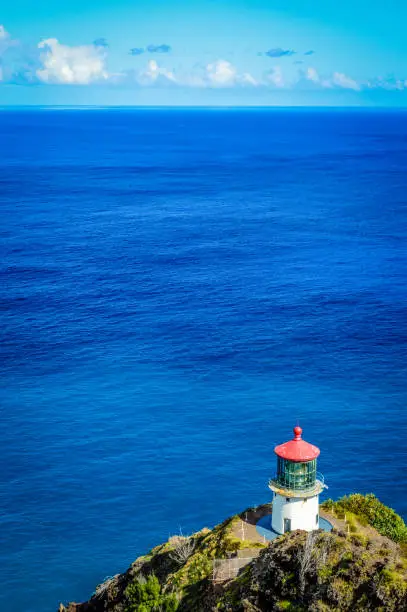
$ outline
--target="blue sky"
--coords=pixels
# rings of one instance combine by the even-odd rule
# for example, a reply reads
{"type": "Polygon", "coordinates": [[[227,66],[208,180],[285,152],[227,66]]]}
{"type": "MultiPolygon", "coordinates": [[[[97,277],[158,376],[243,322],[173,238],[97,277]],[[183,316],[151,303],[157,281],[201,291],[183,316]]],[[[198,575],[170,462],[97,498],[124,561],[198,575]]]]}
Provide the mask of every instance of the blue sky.
{"type": "Polygon", "coordinates": [[[61,0],[53,5],[43,0],[12,0],[0,8],[0,105],[45,104],[82,105],[328,105],[407,106],[407,3],[393,0],[384,3],[364,0],[250,0],[175,0],[80,0],[61,0]]]}

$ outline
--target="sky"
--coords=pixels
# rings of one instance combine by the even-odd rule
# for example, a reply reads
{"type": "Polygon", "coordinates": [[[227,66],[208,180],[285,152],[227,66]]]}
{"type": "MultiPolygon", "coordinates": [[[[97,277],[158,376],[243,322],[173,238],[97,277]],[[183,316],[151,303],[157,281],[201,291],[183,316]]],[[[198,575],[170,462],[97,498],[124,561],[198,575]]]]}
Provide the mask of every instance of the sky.
{"type": "Polygon", "coordinates": [[[0,106],[17,105],[45,105],[260,106],[407,106],[407,2],[402,0],[259,0],[62,0],[52,5],[48,0],[11,0],[0,7],[0,106]]]}

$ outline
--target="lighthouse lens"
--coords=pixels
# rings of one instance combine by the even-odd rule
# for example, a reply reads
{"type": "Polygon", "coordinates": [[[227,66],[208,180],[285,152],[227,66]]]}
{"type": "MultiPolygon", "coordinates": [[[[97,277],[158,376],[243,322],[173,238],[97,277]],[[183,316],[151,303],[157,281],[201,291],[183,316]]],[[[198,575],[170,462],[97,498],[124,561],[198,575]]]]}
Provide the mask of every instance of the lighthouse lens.
{"type": "Polygon", "coordinates": [[[316,482],[316,459],[308,462],[294,462],[278,457],[278,467],[277,480],[284,488],[302,491],[313,488],[316,482]]]}

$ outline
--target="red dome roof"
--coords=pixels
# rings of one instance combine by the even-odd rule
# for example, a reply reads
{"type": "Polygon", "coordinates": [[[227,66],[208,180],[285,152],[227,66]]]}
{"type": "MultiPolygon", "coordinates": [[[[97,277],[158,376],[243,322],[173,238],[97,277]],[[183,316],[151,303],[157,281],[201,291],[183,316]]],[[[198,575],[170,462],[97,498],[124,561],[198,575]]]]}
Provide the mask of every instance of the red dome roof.
{"type": "Polygon", "coordinates": [[[281,458],[295,462],[303,462],[310,461],[317,458],[320,454],[320,450],[321,449],[301,439],[302,431],[301,427],[294,427],[294,438],[291,440],[275,447],[274,452],[281,458]]]}

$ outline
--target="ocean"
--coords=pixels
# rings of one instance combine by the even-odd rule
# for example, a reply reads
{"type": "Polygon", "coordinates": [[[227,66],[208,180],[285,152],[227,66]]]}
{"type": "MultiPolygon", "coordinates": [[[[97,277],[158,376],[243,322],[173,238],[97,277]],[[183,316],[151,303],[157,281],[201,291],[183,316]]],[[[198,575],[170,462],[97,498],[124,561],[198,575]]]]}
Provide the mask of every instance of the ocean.
{"type": "Polygon", "coordinates": [[[1,385],[0,492],[0,610],[7,612],[53,612],[61,601],[86,599],[105,577],[123,571],[136,557],[180,530],[185,534],[218,523],[231,514],[272,499],[266,483],[275,471],[274,446],[290,438],[297,422],[304,428],[303,437],[321,448],[319,467],[329,487],[324,498],[355,492],[372,492],[407,519],[406,388],[407,384],[407,112],[375,110],[227,109],[11,109],[0,112],[1,385]]]}

